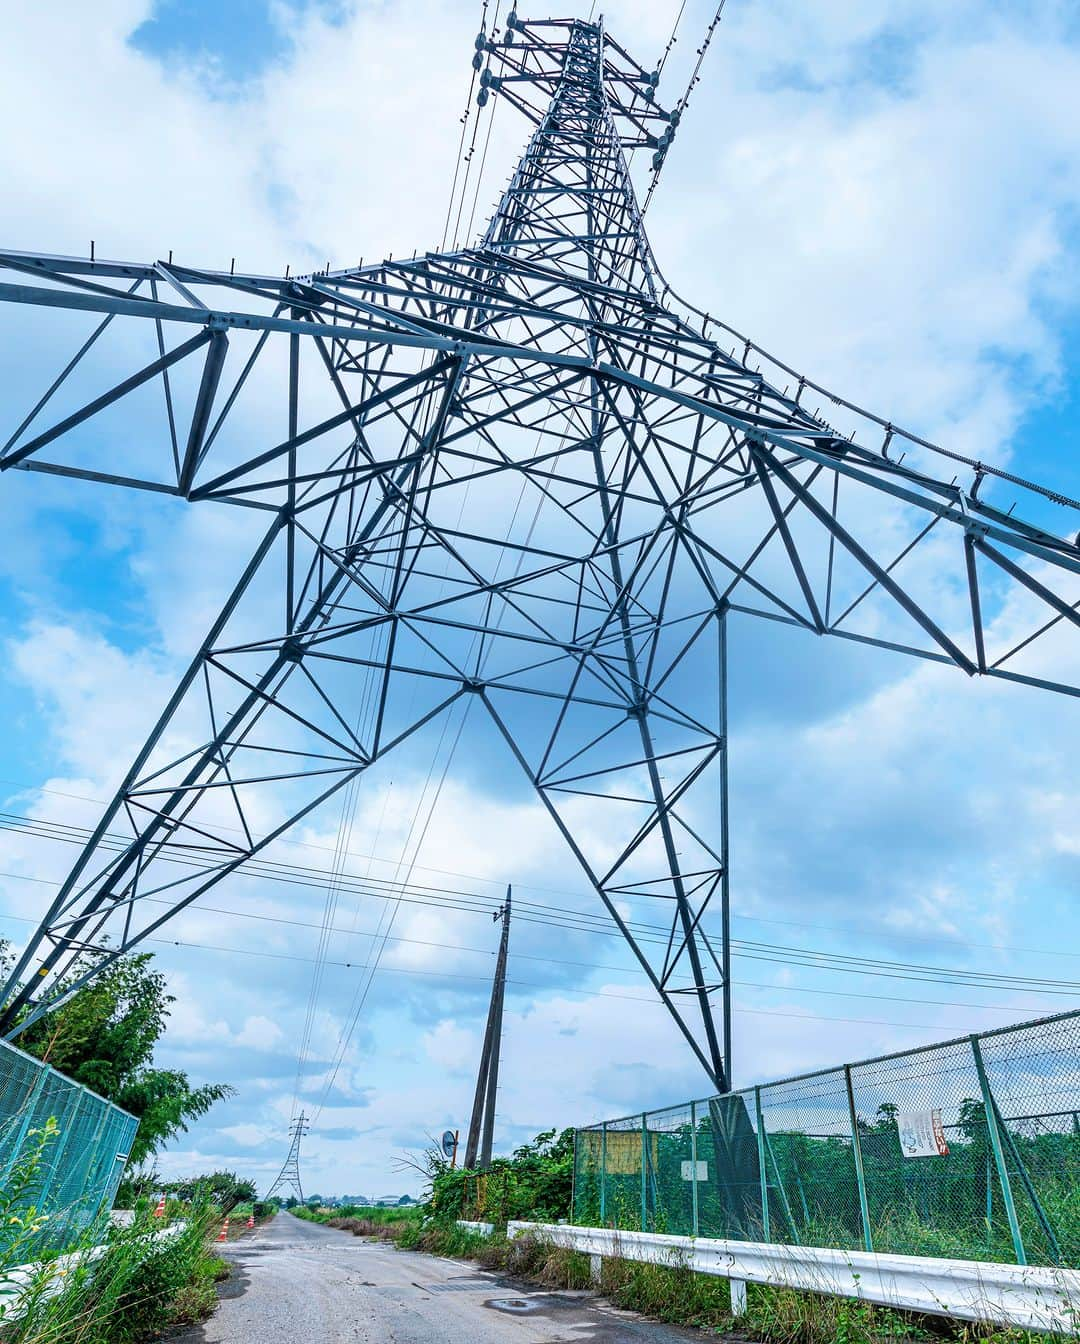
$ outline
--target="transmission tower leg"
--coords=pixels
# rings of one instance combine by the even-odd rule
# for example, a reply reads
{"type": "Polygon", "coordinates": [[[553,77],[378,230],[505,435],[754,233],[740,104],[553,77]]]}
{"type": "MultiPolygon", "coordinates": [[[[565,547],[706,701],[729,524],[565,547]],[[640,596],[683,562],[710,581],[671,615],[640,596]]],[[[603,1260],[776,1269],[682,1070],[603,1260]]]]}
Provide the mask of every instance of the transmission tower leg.
{"type": "Polygon", "coordinates": [[[722,746],[718,762],[720,777],[721,946],[722,1012],[722,1046],[727,1088],[733,1088],[732,1044],[731,943],[729,818],[729,766],[727,608],[723,608],[718,618],[718,723],[722,746]]]}

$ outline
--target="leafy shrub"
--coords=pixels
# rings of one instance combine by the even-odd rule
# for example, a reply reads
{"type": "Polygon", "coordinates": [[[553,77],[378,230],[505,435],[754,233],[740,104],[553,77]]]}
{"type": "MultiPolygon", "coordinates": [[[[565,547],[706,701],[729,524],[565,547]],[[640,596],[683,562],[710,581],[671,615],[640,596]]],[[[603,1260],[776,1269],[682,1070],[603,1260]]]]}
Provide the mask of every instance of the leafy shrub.
{"type": "Polygon", "coordinates": [[[508,1159],[495,1159],[486,1173],[451,1168],[445,1163],[432,1162],[430,1212],[437,1218],[445,1220],[461,1218],[500,1222],[513,1219],[553,1222],[570,1217],[574,1166],[574,1130],[568,1129],[558,1132],[553,1129],[541,1133],[532,1141],[517,1148],[508,1159]]]}

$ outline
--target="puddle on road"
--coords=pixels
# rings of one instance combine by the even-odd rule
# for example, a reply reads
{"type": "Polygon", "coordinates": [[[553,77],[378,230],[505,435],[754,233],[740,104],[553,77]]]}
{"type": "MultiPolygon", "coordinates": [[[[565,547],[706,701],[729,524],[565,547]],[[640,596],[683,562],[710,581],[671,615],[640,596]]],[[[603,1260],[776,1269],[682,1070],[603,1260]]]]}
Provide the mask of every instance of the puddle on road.
{"type": "Polygon", "coordinates": [[[491,1299],[483,1303],[486,1307],[506,1313],[522,1315],[539,1310],[544,1303],[539,1300],[531,1300],[523,1298],[503,1298],[501,1299],[491,1299]]]}

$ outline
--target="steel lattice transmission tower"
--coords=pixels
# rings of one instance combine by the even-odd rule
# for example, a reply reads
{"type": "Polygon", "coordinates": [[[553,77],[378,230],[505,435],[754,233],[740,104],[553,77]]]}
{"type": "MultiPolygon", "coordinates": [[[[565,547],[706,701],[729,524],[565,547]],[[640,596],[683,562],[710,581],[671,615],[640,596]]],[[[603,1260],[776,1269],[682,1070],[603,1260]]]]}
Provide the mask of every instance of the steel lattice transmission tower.
{"type": "Polygon", "coordinates": [[[729,624],[745,615],[911,654],[977,674],[1076,694],[1080,507],[1047,489],[1008,477],[1018,508],[1001,499],[1001,473],[936,448],[834,397],[839,429],[810,411],[808,384],[670,293],[649,250],[625,154],[641,148],[657,170],[674,128],[656,100],[656,81],[595,22],[513,20],[502,40],[483,40],[483,95],[506,98],[533,123],[532,137],[484,235],[476,247],[296,278],[212,272],[172,262],[125,263],[3,252],[5,317],[71,346],[41,397],[16,414],[0,464],[264,511],[266,533],[19,963],[7,991],[7,1032],[56,1004],[59,979],[81,948],[117,955],[140,942],[427,724],[467,702],[494,725],[716,1088],[727,1086],[730,1049],[725,665],[729,624]],[[639,937],[638,922],[661,914],[669,935],[639,937]]]}
{"type": "Polygon", "coordinates": [[[274,1197],[279,1190],[292,1190],[300,1203],[304,1203],[304,1198],[299,1168],[299,1160],[301,1139],[308,1133],[310,1127],[306,1115],[302,1112],[289,1126],[290,1148],[282,1167],[266,1195],[268,1200],[274,1197]]]}

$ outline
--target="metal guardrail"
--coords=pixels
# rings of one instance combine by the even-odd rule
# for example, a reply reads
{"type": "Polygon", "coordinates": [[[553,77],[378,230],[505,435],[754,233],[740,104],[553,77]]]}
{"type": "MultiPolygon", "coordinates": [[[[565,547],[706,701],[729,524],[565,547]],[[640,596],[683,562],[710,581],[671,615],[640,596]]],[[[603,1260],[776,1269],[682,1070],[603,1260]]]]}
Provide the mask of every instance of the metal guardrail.
{"type": "Polygon", "coordinates": [[[593,1256],[593,1274],[598,1280],[600,1259],[610,1257],[685,1268],[731,1280],[733,1314],[743,1314],[746,1302],[745,1283],[752,1282],[858,1299],[895,1308],[1047,1332],[1075,1334],[1080,1332],[1080,1271],[1075,1270],[815,1248],[782,1244],[745,1242],[573,1226],[510,1221],[507,1236],[529,1234],[555,1245],[593,1256]]]}

